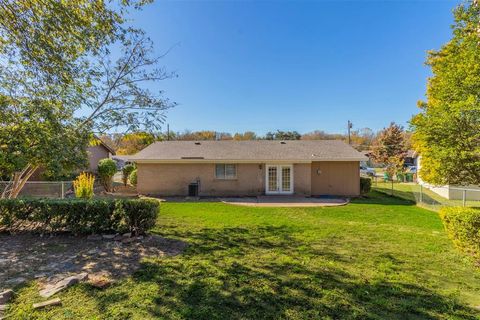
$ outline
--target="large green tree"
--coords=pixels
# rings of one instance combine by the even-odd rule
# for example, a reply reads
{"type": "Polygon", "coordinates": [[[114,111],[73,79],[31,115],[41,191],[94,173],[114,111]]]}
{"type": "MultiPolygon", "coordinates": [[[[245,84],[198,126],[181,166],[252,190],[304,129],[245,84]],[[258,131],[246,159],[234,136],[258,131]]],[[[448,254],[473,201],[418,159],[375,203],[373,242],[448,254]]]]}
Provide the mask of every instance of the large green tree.
{"type": "Polygon", "coordinates": [[[58,172],[85,164],[86,156],[85,150],[93,132],[100,133],[113,128],[118,128],[124,131],[144,130],[158,130],[165,117],[165,110],[174,105],[162,97],[162,92],[151,92],[145,84],[173,76],[157,66],[162,58],[153,56],[152,44],[142,31],[126,25],[125,16],[129,8],[137,8],[149,1],[128,1],[108,2],[97,0],[78,0],[66,1],[44,0],[0,0],[0,106],[0,111],[4,116],[0,117],[0,175],[12,181],[2,196],[15,197],[33,172],[41,166],[58,172]],[[115,56],[110,52],[115,48],[115,56]]]}
{"type": "Polygon", "coordinates": [[[454,12],[455,20],[452,39],[439,50],[429,52],[427,63],[431,68],[433,75],[428,79],[427,100],[419,102],[421,112],[412,118],[411,123],[414,132],[413,139],[415,148],[419,151],[422,157],[422,164],[420,174],[423,180],[433,184],[480,184],[480,8],[478,3],[469,1],[457,7],[454,12]]]}

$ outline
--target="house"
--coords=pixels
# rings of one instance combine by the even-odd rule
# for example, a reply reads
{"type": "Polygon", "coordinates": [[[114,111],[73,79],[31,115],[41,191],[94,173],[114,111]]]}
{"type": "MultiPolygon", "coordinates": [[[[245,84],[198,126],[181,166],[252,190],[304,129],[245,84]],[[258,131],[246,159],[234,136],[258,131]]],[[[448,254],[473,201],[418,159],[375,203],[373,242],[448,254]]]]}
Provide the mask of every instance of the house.
{"type": "Polygon", "coordinates": [[[358,196],[360,192],[359,162],[366,160],[365,156],[344,142],[329,140],[267,141],[173,141],[155,142],[130,158],[137,166],[137,189],[140,194],[168,196],[189,196],[189,184],[198,187],[198,196],[246,196],[269,195],[299,195],[310,196],[327,195],[358,196]]]}
{"type": "Polygon", "coordinates": [[[414,150],[408,150],[405,156],[404,161],[404,165],[407,166],[417,166],[418,153],[414,150]]]}
{"type": "Polygon", "coordinates": [[[114,154],[115,156],[115,151],[105,143],[99,138],[97,138],[98,144],[90,146],[87,148],[88,160],[89,164],[88,171],[90,172],[97,173],[98,169],[98,165],[99,161],[106,158],[111,158],[114,154]]]}

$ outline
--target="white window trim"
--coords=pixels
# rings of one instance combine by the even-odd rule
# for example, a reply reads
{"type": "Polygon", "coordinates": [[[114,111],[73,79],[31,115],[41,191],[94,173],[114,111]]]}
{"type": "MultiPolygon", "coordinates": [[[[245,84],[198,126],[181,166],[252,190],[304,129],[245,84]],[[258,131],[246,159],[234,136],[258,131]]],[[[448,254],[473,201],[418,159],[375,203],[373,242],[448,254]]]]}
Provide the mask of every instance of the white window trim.
{"type": "Polygon", "coordinates": [[[237,178],[237,164],[233,163],[215,163],[214,170],[214,175],[216,180],[236,180],[237,178]],[[227,177],[226,172],[226,166],[228,165],[233,165],[235,169],[235,175],[232,177],[227,177]],[[223,166],[224,170],[224,176],[222,177],[218,177],[217,174],[217,165],[219,165],[223,166]]]}

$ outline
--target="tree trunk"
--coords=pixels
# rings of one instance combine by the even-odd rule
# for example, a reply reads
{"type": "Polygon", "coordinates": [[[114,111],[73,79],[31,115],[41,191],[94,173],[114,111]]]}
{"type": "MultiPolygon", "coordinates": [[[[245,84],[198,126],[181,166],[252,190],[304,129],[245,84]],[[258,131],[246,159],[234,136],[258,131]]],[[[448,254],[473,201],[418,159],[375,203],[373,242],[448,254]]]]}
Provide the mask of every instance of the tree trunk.
{"type": "Polygon", "coordinates": [[[19,172],[15,172],[11,181],[10,180],[1,195],[0,198],[5,199],[12,199],[17,198],[19,194],[25,185],[28,180],[32,175],[38,168],[38,165],[32,165],[28,164],[23,170],[19,172]]]}

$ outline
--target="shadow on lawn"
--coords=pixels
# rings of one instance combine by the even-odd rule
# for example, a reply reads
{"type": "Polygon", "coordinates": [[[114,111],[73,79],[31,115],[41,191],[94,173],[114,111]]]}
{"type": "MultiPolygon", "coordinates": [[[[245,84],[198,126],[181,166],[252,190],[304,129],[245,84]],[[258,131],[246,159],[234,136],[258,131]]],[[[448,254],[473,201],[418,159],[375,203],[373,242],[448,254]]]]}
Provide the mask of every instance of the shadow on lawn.
{"type": "MultiPolygon", "coordinates": [[[[191,244],[185,254],[169,259],[144,262],[142,268],[133,276],[136,283],[154,283],[158,285],[158,293],[154,299],[154,307],[149,310],[151,317],[198,319],[263,319],[296,318],[309,319],[327,318],[416,319],[430,319],[456,317],[464,319],[476,319],[475,311],[457,302],[453,298],[445,297],[417,284],[410,283],[370,282],[365,278],[351,275],[328,261],[342,262],[342,256],[327,249],[313,249],[306,243],[293,237],[291,227],[262,227],[249,229],[240,228],[204,229],[194,233],[174,233],[169,234],[188,239],[191,244]],[[316,259],[314,263],[308,259],[316,259]]],[[[104,310],[110,300],[109,293],[105,292],[98,306],[104,310]]],[[[129,297],[122,296],[126,304],[129,297]]],[[[390,257],[393,263],[396,257],[390,257]]]]}
{"type": "MultiPolygon", "coordinates": [[[[394,189],[392,197],[391,193],[391,189],[379,187],[375,187],[371,194],[375,193],[379,194],[383,194],[383,196],[377,196],[373,198],[383,198],[384,200],[378,199],[381,201],[383,201],[382,204],[389,204],[388,197],[386,200],[385,194],[391,198],[389,199],[396,198],[409,204],[415,204],[420,201],[420,192],[410,191],[400,191],[394,189]]],[[[433,205],[441,205],[441,203],[427,194],[426,192],[423,192],[422,197],[422,203],[433,205]]]]}

